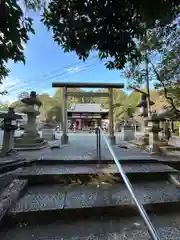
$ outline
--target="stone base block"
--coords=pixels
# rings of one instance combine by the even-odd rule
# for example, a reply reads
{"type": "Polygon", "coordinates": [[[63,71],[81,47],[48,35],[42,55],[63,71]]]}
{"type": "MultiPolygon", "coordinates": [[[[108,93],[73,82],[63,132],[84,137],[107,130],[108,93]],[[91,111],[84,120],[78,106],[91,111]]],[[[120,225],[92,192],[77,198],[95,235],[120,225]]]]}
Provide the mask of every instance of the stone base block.
{"type": "Polygon", "coordinates": [[[17,138],[15,142],[14,148],[19,151],[30,150],[37,150],[47,147],[48,143],[47,141],[43,141],[45,140],[41,138],[37,138],[31,139],[33,138],[22,137],[24,138],[17,138]]]}
{"type": "Polygon", "coordinates": [[[148,149],[150,153],[160,153],[160,148],[158,144],[152,144],[148,146],[148,149]]]}
{"type": "Polygon", "coordinates": [[[53,129],[42,129],[42,138],[45,140],[50,141],[55,140],[55,133],[53,129]]]}
{"type": "Polygon", "coordinates": [[[130,141],[135,140],[135,133],[134,128],[132,128],[124,129],[126,128],[122,129],[122,140],[126,141],[130,141]]]}
{"type": "Polygon", "coordinates": [[[146,134],[140,138],[140,141],[142,141],[142,144],[145,145],[149,145],[149,134],[146,134]]]}
{"type": "Polygon", "coordinates": [[[114,136],[108,136],[109,142],[111,145],[115,145],[116,143],[116,137],[114,136]]]}
{"type": "Polygon", "coordinates": [[[61,138],[61,144],[68,144],[68,135],[62,135],[61,138]]]}

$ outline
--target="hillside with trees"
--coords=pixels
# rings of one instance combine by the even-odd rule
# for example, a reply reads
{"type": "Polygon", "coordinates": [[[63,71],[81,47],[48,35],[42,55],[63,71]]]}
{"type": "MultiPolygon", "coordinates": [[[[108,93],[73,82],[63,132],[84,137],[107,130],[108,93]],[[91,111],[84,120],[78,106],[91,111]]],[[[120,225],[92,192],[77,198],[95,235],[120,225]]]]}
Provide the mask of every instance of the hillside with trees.
{"type": "MultiPolygon", "coordinates": [[[[130,105],[135,118],[138,120],[139,110],[136,106],[139,102],[140,98],[140,93],[134,91],[128,95],[123,91],[118,89],[114,89],[113,93],[114,99],[113,98],[114,104],[113,103],[114,113],[114,117],[116,121],[120,121],[127,117],[127,110],[130,105]]],[[[39,117],[43,120],[47,119],[50,120],[54,118],[59,122],[63,121],[62,120],[62,88],[59,88],[56,92],[52,97],[47,94],[39,94],[38,97],[42,102],[42,106],[40,110],[41,113],[39,117]]],[[[78,97],[68,96],[68,108],[74,103],[95,103],[102,104],[104,108],[108,108],[108,97],[78,97]]],[[[167,105],[167,102],[160,93],[159,90],[151,90],[151,98],[155,103],[153,107],[157,112],[167,105]]],[[[15,108],[16,111],[21,111],[22,105],[23,105],[20,100],[16,100],[18,101],[13,102],[11,106],[15,108]]],[[[67,91],[80,92],[86,92],[81,89],[78,88],[74,89],[70,89],[67,91]]],[[[102,90],[98,90],[95,92],[106,92],[108,89],[103,89],[102,90]]]]}

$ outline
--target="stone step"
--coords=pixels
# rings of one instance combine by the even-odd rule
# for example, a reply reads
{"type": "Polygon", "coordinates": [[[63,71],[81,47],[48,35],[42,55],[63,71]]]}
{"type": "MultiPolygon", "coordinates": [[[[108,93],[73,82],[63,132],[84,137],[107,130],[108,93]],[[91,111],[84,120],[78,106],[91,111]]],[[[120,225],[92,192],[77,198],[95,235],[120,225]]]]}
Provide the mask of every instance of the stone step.
{"type": "MultiPolygon", "coordinates": [[[[54,152],[52,150],[52,154],[49,155],[49,154],[41,156],[39,160],[47,164],[55,164],[59,163],[60,164],[64,164],[65,162],[68,164],[81,164],[83,161],[85,165],[86,164],[97,164],[99,161],[96,155],[97,154],[89,154],[80,155],[82,154],[76,155],[71,154],[71,150],[70,149],[69,154],[66,154],[66,156],[61,155],[59,151],[59,153],[55,153],[55,149],[54,152]]],[[[121,163],[126,162],[136,162],[140,163],[147,162],[157,162],[157,160],[156,158],[146,154],[147,155],[131,155],[119,157],[119,161],[121,161],[121,163]]],[[[101,163],[114,163],[114,161],[111,156],[106,155],[105,159],[103,154],[102,158],[101,163]]],[[[37,164],[38,164],[39,161],[36,160],[37,164]]],[[[117,156],[120,154],[116,154],[117,156]]]]}
{"type": "MultiPolygon", "coordinates": [[[[129,239],[134,240],[149,240],[150,238],[146,227],[143,223],[142,219],[139,217],[124,218],[119,216],[115,217],[108,216],[106,217],[99,216],[95,218],[85,218],[81,220],[76,219],[76,221],[72,220],[69,215],[69,220],[61,222],[62,221],[50,222],[48,224],[28,225],[24,222],[19,223],[14,227],[10,228],[8,222],[0,231],[0,235],[2,240],[25,240],[23,239],[30,240],[69,240],[125,240],[129,239]]],[[[159,215],[161,216],[150,215],[150,218],[161,240],[176,240],[180,239],[180,215],[176,214],[172,214],[168,215],[159,215]]]]}
{"type": "MultiPolygon", "coordinates": [[[[127,189],[124,184],[97,184],[94,183],[88,184],[81,185],[77,184],[65,185],[58,184],[52,185],[46,185],[28,186],[26,190],[19,200],[11,208],[8,213],[8,221],[13,221],[24,220],[24,221],[40,223],[45,219],[68,219],[71,215],[71,219],[84,216],[97,216],[105,214],[109,214],[109,216],[117,215],[122,216],[133,215],[137,215],[138,213],[133,201],[127,189]]],[[[180,190],[168,181],[158,181],[156,182],[148,182],[134,183],[133,187],[135,194],[140,202],[144,205],[145,209],[149,212],[160,213],[158,212],[178,211],[180,204],[180,190]]]]}
{"type": "MultiPolygon", "coordinates": [[[[81,164],[75,165],[61,165],[55,164],[57,165],[36,165],[32,166],[23,168],[20,172],[17,172],[17,176],[20,178],[27,178],[31,184],[50,183],[63,183],[69,184],[73,182],[78,182],[80,181],[84,183],[90,182],[95,180],[100,181],[122,182],[122,179],[117,168],[115,164],[105,164],[97,165],[93,164],[85,165],[81,164]]],[[[140,164],[134,163],[127,163],[122,164],[124,170],[131,181],[148,181],[167,180],[169,176],[169,173],[178,173],[178,171],[170,167],[157,162],[155,163],[144,163],[140,164]]]]}

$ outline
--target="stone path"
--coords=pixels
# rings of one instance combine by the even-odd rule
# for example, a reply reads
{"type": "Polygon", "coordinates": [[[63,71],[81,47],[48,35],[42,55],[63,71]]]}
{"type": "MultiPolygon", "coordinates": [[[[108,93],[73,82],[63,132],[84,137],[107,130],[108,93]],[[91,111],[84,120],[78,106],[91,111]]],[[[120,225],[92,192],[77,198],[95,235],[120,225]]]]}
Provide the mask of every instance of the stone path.
{"type": "MultiPolygon", "coordinates": [[[[79,134],[75,135],[70,135],[70,140],[68,145],[64,145],[59,149],[50,150],[43,153],[43,149],[42,152],[41,157],[42,159],[73,160],[90,160],[96,158],[96,137],[93,133],[92,135],[86,134],[79,134]]],[[[152,157],[145,151],[136,147],[133,145],[128,145],[128,149],[127,147],[126,149],[127,143],[121,140],[120,141],[120,137],[117,137],[117,143],[118,145],[112,147],[116,155],[119,159],[123,158],[123,159],[127,158],[128,160],[129,158],[136,159],[145,158],[152,159],[152,157]],[[119,145],[123,147],[122,148],[118,146],[119,145]]],[[[112,156],[107,146],[103,140],[101,140],[101,146],[102,158],[107,160],[112,159],[112,156]]]]}
{"type": "MultiPolygon", "coordinates": [[[[30,160],[40,159],[51,160],[90,160],[96,158],[96,135],[94,134],[82,133],[84,134],[69,134],[69,144],[65,145],[61,145],[61,140],[52,141],[49,145],[55,144],[60,146],[60,148],[56,148],[52,149],[49,147],[41,150],[33,151],[23,151],[18,153],[18,154],[3,158],[0,158],[0,165],[2,164],[25,159],[30,160]]],[[[144,150],[138,148],[132,144],[120,140],[120,134],[117,137],[117,145],[112,147],[115,153],[119,160],[124,159],[151,159],[160,156],[153,156],[144,150]]],[[[112,160],[112,157],[104,141],[102,139],[101,144],[102,159],[112,160]]]]}

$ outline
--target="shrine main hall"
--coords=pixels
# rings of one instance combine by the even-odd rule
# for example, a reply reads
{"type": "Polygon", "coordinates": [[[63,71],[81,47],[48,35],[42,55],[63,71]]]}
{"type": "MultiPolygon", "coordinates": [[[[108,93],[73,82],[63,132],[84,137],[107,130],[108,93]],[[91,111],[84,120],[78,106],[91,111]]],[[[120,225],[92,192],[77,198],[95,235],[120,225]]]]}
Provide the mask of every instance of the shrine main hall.
{"type": "Polygon", "coordinates": [[[96,124],[101,125],[108,125],[108,118],[109,110],[104,108],[103,107],[101,104],[95,104],[85,103],[81,104],[77,103],[78,104],[75,103],[71,105],[71,106],[67,111],[68,119],[68,123],[69,127],[73,125],[71,124],[75,124],[77,130],[86,130],[90,128],[90,127],[94,128],[96,124]]]}

